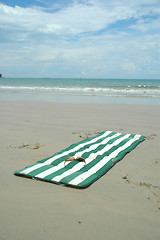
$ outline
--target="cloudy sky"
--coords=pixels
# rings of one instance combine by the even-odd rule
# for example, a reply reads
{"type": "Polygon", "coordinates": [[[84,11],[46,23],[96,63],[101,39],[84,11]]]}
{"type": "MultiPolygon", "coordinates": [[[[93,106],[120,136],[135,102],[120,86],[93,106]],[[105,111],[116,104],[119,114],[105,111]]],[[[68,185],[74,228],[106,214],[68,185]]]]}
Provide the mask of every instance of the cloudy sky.
{"type": "Polygon", "coordinates": [[[1,54],[0,61],[0,72],[7,77],[67,77],[102,78],[160,78],[160,0],[0,0],[0,50],[1,54]]]}

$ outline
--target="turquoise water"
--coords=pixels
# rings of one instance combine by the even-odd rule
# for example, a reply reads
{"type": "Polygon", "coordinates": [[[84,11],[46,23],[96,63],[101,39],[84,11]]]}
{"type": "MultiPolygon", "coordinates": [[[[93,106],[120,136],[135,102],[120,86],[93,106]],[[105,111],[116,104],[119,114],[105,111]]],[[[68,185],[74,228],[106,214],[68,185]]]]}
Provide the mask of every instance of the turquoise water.
{"type": "Polygon", "coordinates": [[[65,78],[67,79],[45,78],[0,78],[0,100],[21,101],[42,101],[57,102],[61,102],[102,103],[126,103],[145,104],[149,104],[160,105],[160,80],[146,79],[83,79],[65,78]]]}

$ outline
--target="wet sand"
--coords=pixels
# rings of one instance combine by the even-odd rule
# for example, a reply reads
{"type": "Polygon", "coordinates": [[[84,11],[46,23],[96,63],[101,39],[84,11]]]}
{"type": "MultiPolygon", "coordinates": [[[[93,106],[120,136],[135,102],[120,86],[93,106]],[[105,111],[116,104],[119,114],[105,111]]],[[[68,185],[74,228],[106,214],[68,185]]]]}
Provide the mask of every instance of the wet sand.
{"type": "Polygon", "coordinates": [[[60,103],[20,102],[5,102],[0,101],[0,162],[1,166],[0,183],[0,239],[4,240],[14,239],[18,240],[27,239],[36,239],[34,240],[49,239],[121,239],[146,240],[150,239],[159,240],[160,234],[160,186],[159,182],[160,164],[160,129],[159,125],[160,113],[160,106],[134,105],[102,104],[70,104],[60,103]],[[99,132],[106,130],[110,130],[119,132],[143,134],[147,139],[128,154],[107,173],[88,188],[81,190],[68,187],[59,186],[55,184],[15,176],[14,172],[37,161],[50,156],[76,142],[95,135],[99,132]]]}

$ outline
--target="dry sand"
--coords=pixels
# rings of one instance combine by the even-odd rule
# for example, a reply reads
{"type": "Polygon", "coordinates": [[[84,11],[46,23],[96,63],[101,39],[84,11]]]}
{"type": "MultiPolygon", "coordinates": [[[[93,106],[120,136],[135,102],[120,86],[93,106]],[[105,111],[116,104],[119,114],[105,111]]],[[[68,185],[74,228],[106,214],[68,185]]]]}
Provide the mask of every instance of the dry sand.
{"type": "Polygon", "coordinates": [[[40,103],[0,102],[0,218],[0,240],[22,240],[35,239],[33,240],[64,239],[109,239],[138,240],[142,239],[149,240],[160,240],[160,234],[160,123],[160,106],[132,105],[72,104],[40,103]],[[106,174],[88,188],[83,190],[60,186],[50,183],[15,176],[14,172],[37,161],[47,157],[75,142],[79,141],[88,136],[93,136],[98,132],[103,130],[110,130],[127,133],[138,133],[146,136],[146,140],[135,149],[127,155],[106,174]]]}

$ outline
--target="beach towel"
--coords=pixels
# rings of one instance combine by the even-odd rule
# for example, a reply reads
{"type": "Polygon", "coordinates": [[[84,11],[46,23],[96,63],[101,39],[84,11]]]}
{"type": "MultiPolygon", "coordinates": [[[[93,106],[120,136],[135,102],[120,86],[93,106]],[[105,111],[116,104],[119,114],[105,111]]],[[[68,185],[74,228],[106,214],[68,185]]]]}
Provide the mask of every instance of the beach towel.
{"type": "Polygon", "coordinates": [[[25,176],[30,178],[42,180],[54,183],[66,185],[79,188],[84,188],[89,186],[103,175],[116,163],[122,159],[125,155],[127,153],[134,149],[139,143],[145,140],[144,136],[136,134],[126,134],[117,132],[109,131],[102,131],[99,135],[92,137],[86,139],[77,143],[73,144],[67,148],[55,154],[50,157],[37,162],[25,168],[15,172],[15,175],[25,176]],[[69,161],[71,157],[72,161],[69,161]]]}

